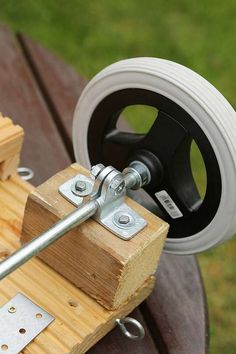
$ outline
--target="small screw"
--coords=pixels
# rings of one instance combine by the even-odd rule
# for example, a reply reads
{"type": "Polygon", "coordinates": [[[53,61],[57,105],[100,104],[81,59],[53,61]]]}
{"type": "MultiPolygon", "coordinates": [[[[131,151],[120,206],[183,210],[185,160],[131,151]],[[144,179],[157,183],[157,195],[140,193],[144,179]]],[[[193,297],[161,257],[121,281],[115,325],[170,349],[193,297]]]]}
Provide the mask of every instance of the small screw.
{"type": "Polygon", "coordinates": [[[75,189],[80,192],[82,192],[86,190],[86,182],[82,181],[81,182],[80,180],[76,182],[75,185],[75,189]]]}
{"type": "Polygon", "coordinates": [[[119,223],[123,225],[125,225],[129,223],[130,221],[130,217],[127,215],[121,215],[118,220],[119,223]]]}
{"type": "Polygon", "coordinates": [[[14,306],[10,306],[12,307],[9,307],[8,312],[11,313],[15,313],[16,312],[16,308],[14,306]]]}

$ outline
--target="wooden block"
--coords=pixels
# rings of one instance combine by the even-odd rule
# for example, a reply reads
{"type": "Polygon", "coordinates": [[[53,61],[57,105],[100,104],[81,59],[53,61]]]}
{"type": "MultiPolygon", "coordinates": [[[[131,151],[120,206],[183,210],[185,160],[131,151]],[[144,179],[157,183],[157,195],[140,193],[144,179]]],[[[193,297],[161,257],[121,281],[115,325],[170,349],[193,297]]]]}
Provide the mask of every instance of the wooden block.
{"type": "Polygon", "coordinates": [[[5,180],[15,173],[16,173],[17,169],[18,166],[20,161],[20,157],[19,154],[16,154],[16,155],[6,160],[1,163],[0,164],[0,176],[1,180],[5,180]]]}
{"type": "MultiPolygon", "coordinates": [[[[7,302],[19,292],[25,295],[48,312],[55,317],[55,321],[51,324],[30,343],[22,352],[24,354],[70,354],[83,354],[114,327],[116,318],[122,318],[126,316],[146,298],[152,290],[155,278],[151,276],[130,299],[115,311],[109,311],[100,305],[43,262],[38,258],[34,258],[0,282],[0,306],[7,302]]],[[[20,245],[19,241],[25,205],[28,194],[33,188],[30,184],[22,180],[16,175],[5,181],[0,183],[0,208],[1,212],[0,227],[0,254],[1,260],[16,250],[20,245]]]]}
{"type": "Polygon", "coordinates": [[[7,179],[11,175],[16,172],[19,163],[19,159],[20,151],[22,146],[24,133],[23,129],[19,126],[13,124],[12,120],[8,118],[4,118],[0,112],[0,179],[3,180],[7,179]]]}
{"type": "MultiPolygon", "coordinates": [[[[42,252],[38,256],[53,268],[108,309],[116,309],[123,303],[155,272],[163,246],[169,225],[127,197],[126,202],[148,221],[148,225],[132,239],[128,241],[121,240],[95,221],[90,219],[82,224],[42,252]]],[[[60,219],[64,217],[76,208],[58,193],[58,187],[67,180],[79,173],[88,174],[89,172],[75,163],[70,167],[60,172],[33,191],[30,195],[27,202],[23,224],[21,243],[27,242],[47,229],[60,219]]]]}

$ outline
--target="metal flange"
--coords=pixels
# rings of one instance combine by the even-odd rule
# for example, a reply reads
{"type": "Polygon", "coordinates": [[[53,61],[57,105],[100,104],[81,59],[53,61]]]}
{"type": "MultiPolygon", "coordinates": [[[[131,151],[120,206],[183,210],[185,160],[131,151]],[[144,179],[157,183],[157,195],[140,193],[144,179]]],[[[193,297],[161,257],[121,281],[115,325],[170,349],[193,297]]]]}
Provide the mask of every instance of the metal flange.
{"type": "MultiPolygon", "coordinates": [[[[125,240],[129,240],[147,225],[147,221],[125,203],[126,189],[131,182],[134,188],[139,188],[143,184],[141,174],[139,174],[135,168],[127,168],[124,174],[121,173],[111,166],[106,167],[101,164],[94,166],[91,171],[91,176],[90,178],[80,174],[72,178],[59,187],[59,193],[70,202],[77,207],[82,205],[87,201],[84,197],[88,196],[92,200],[96,199],[98,204],[98,208],[96,213],[93,218],[110,231],[117,236],[125,240]]],[[[141,171],[145,170],[145,166],[140,166],[141,171]]],[[[149,181],[149,174],[145,181],[149,181]]]]}

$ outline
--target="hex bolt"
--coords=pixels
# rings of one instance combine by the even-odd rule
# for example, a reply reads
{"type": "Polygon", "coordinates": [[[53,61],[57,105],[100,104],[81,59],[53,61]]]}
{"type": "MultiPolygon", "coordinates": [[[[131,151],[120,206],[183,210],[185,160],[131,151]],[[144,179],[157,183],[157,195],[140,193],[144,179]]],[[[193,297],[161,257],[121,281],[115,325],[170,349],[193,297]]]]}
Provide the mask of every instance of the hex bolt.
{"type": "Polygon", "coordinates": [[[80,180],[75,183],[75,187],[76,191],[81,192],[85,191],[86,189],[86,182],[80,180]]]}
{"type": "Polygon", "coordinates": [[[130,221],[130,217],[127,215],[124,214],[120,216],[118,220],[119,223],[123,225],[125,225],[129,223],[130,221]]]}

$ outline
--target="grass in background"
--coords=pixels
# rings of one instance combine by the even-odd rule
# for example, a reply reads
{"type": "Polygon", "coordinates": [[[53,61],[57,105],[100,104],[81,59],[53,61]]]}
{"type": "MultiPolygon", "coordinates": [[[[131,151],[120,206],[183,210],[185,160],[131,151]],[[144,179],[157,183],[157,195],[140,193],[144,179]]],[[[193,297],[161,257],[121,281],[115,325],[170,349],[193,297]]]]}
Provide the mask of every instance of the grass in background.
{"type": "MultiPolygon", "coordinates": [[[[109,0],[89,1],[72,0],[68,1],[35,0],[0,0],[0,21],[9,25],[13,31],[21,31],[55,52],[66,61],[73,66],[83,75],[90,78],[105,66],[119,59],[138,56],[149,56],[160,57],[179,62],[198,72],[220,89],[233,106],[236,106],[236,72],[235,67],[236,45],[235,37],[236,29],[236,2],[215,0],[201,1],[193,0],[163,1],[155,0],[143,1],[139,0],[113,1],[109,0]]],[[[208,297],[211,326],[211,354],[236,354],[235,330],[236,326],[236,269],[234,262],[236,251],[236,241],[231,241],[220,247],[199,256],[200,263],[204,278],[208,297]]],[[[193,158],[196,177],[201,188],[204,182],[204,173],[197,149],[193,146],[193,158]]],[[[128,118],[135,129],[140,130],[147,129],[145,120],[129,114],[128,118]]]]}

